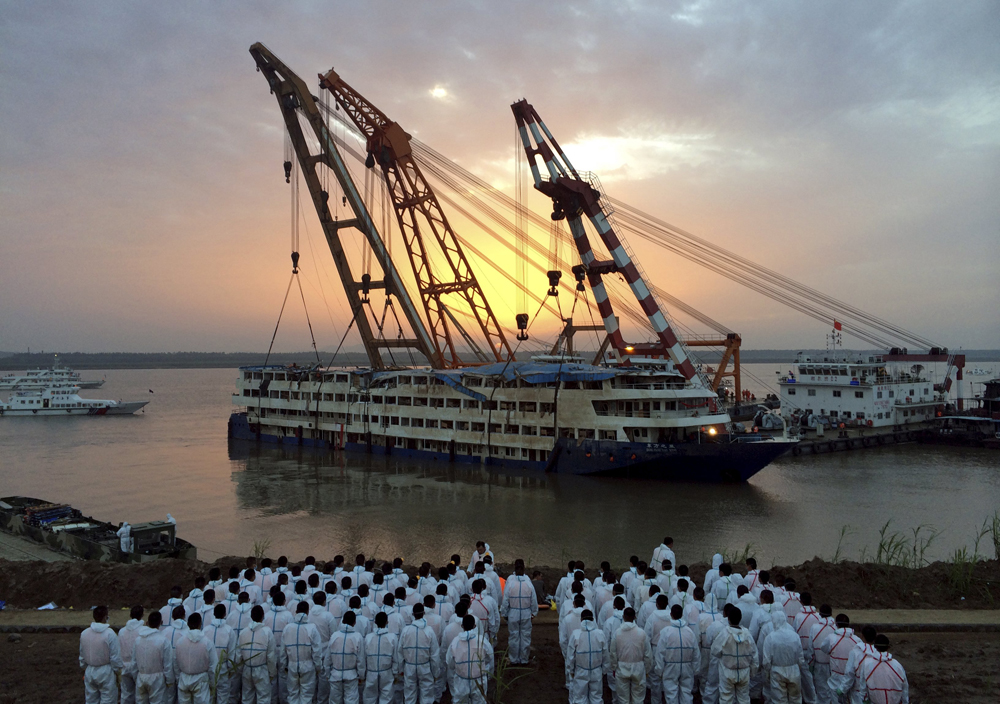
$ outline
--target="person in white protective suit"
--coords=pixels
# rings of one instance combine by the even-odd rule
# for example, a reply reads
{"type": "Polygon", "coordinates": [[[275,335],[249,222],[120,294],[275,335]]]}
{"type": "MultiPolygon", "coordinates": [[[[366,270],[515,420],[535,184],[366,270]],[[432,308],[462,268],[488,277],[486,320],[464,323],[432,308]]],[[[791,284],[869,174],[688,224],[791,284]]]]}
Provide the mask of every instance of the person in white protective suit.
{"type": "Polygon", "coordinates": [[[116,704],[119,695],[117,676],[124,668],[117,634],[107,625],[108,611],[107,606],[96,606],[93,611],[93,623],[81,633],[79,652],[79,665],[84,670],[85,698],[87,704],[116,704]]]}
{"type": "MultiPolygon", "coordinates": [[[[163,628],[170,624],[175,617],[173,616],[175,609],[179,606],[183,607],[182,589],[179,585],[171,586],[170,595],[167,604],[160,609],[163,628]]],[[[186,620],[187,616],[187,612],[185,609],[183,619],[186,620]]]]}
{"type": "Polygon", "coordinates": [[[810,635],[811,628],[819,621],[819,615],[816,609],[812,605],[812,595],[808,592],[804,592],[799,595],[802,609],[794,618],[789,620],[793,629],[799,637],[801,642],[805,663],[801,673],[802,696],[804,701],[809,704],[813,704],[817,699],[812,671],[811,662],[810,635]]]}
{"type": "MultiPolygon", "coordinates": [[[[322,650],[321,657],[323,662],[326,662],[326,649],[332,637],[339,629],[335,629],[335,618],[326,607],[326,592],[314,592],[311,601],[301,602],[306,603],[309,607],[308,621],[316,627],[319,634],[322,650]]],[[[317,699],[324,702],[330,699],[330,680],[324,677],[318,679],[316,686],[316,693],[317,699]]],[[[358,632],[362,640],[366,632],[357,626],[357,613],[353,629],[358,632]]]]}
{"type": "Polygon", "coordinates": [[[760,572],[757,567],[757,563],[756,559],[752,557],[748,557],[745,561],[747,569],[747,573],[743,580],[744,584],[753,595],[757,598],[757,591],[760,584],[759,576],[760,572]]]}
{"type": "Polygon", "coordinates": [[[340,629],[332,635],[326,647],[324,658],[324,667],[329,683],[329,704],[357,704],[360,697],[359,682],[364,680],[366,673],[366,661],[364,647],[364,637],[356,629],[357,614],[353,611],[347,611],[343,616],[340,629]]]}
{"type": "Polygon", "coordinates": [[[559,643],[564,659],[564,665],[565,685],[568,690],[571,686],[571,677],[570,656],[568,648],[570,638],[573,632],[582,626],[582,613],[586,611],[585,600],[582,594],[577,594],[573,602],[573,608],[568,611],[559,625],[559,643]]]}
{"type": "Polygon", "coordinates": [[[699,639],[683,619],[683,608],[676,604],[671,607],[670,615],[671,619],[667,626],[660,631],[659,640],[654,651],[654,670],[659,672],[663,697],[667,704],[692,704],[694,691],[695,675],[699,670],[701,657],[700,652],[699,639]]]}
{"type": "Polygon", "coordinates": [[[902,665],[888,652],[890,645],[889,639],[883,634],[876,637],[874,644],[875,654],[865,659],[861,667],[860,677],[863,684],[864,700],[873,704],[909,704],[908,681],[902,665]]]}
{"type": "Polygon", "coordinates": [[[660,592],[670,597],[676,592],[676,585],[678,578],[673,569],[673,563],[669,560],[665,560],[660,564],[660,569],[656,577],[656,583],[660,588],[660,592]]]}
{"type": "Polygon", "coordinates": [[[759,666],[758,650],[748,630],[739,626],[742,616],[738,608],[731,607],[728,618],[728,627],[717,636],[712,645],[711,652],[719,661],[719,704],[732,704],[737,701],[741,704],[749,704],[749,687],[751,675],[756,672],[759,666]]]}
{"type": "Polygon", "coordinates": [[[185,609],[186,616],[189,616],[194,613],[201,613],[204,606],[204,596],[206,584],[206,580],[202,575],[195,578],[195,586],[189,593],[182,603],[185,609]]]}
{"type": "Polygon", "coordinates": [[[489,545],[483,541],[477,541],[475,550],[473,552],[467,564],[466,570],[470,575],[474,573],[476,565],[487,555],[494,557],[489,545]]]}
{"type": "Polygon", "coordinates": [[[272,687],[277,675],[277,653],[273,634],[269,628],[263,624],[264,612],[260,605],[256,605],[251,610],[250,614],[252,622],[250,626],[243,629],[238,636],[237,645],[238,657],[243,661],[242,674],[242,704],[270,704],[272,687]]]}
{"type": "Polygon", "coordinates": [[[657,600],[661,595],[659,586],[654,584],[649,587],[649,598],[637,608],[637,623],[641,628],[645,628],[647,622],[650,616],[657,608],[657,600]]]}
{"type": "MultiPolygon", "coordinates": [[[[603,625],[598,620],[598,625],[604,633],[610,649],[612,647],[614,638],[618,630],[624,624],[624,611],[626,607],[626,602],[622,596],[616,596],[612,603],[613,609],[610,614],[604,621],[603,625]]],[[[617,687],[614,666],[607,674],[607,680],[608,686],[614,699],[616,696],[616,687],[617,687]]]]}
{"type": "Polygon", "coordinates": [[[770,702],[777,704],[802,704],[801,673],[805,668],[804,657],[800,640],[783,613],[773,613],[772,618],[772,631],[764,639],[761,651],[761,667],[768,675],[770,686],[770,702]]]}
{"type": "MultiPolygon", "coordinates": [[[[826,638],[820,647],[829,658],[829,665],[828,688],[835,694],[845,673],[851,651],[862,646],[862,641],[849,626],[850,620],[846,614],[840,613],[835,618],[835,628],[826,638]]],[[[835,700],[839,700],[840,696],[836,693],[835,700]]]]}
{"type": "Polygon", "coordinates": [[[616,701],[620,704],[642,704],[645,698],[646,688],[646,677],[653,665],[653,658],[647,634],[635,624],[635,610],[630,607],[623,610],[623,622],[616,632],[608,640],[609,646],[610,668],[614,675],[616,701]]]}
{"type": "Polygon", "coordinates": [[[848,701],[852,704],[863,704],[864,700],[863,682],[859,679],[864,660],[876,656],[877,652],[873,646],[878,633],[873,626],[867,625],[862,630],[862,642],[849,652],[848,659],[843,675],[838,678],[831,678],[829,685],[839,699],[848,701]]]}
{"type": "MultiPolygon", "coordinates": [[[[643,626],[643,630],[649,638],[649,642],[655,658],[661,633],[670,623],[671,617],[668,608],[669,599],[666,594],[658,594],[655,598],[656,607],[647,617],[643,626]]],[[[660,702],[664,696],[660,676],[662,668],[654,666],[647,675],[647,683],[651,693],[651,701],[660,702]]]]}
{"type": "Polygon", "coordinates": [[[703,585],[706,595],[713,593],[713,588],[715,581],[720,577],[719,568],[723,561],[723,556],[717,552],[712,559],[712,568],[707,571],[703,585]]]}
{"type": "Polygon", "coordinates": [[[727,563],[722,563],[719,567],[719,576],[712,585],[712,592],[720,603],[730,603],[736,605],[738,598],[738,588],[742,583],[741,577],[737,574],[733,574],[731,565],[727,563]]]}
{"type": "Polygon", "coordinates": [[[161,615],[157,610],[149,614],[147,624],[139,629],[133,652],[135,666],[136,694],[136,704],[164,704],[166,689],[174,683],[173,652],[159,628],[161,624],[161,615]]]}
{"type": "Polygon", "coordinates": [[[829,604],[820,605],[818,621],[810,629],[808,641],[805,650],[805,656],[813,678],[817,704],[830,704],[833,700],[833,694],[828,685],[830,673],[830,659],[828,653],[824,652],[821,645],[836,627],[832,614],[832,609],[829,604]]]}
{"type": "Polygon", "coordinates": [[[786,616],[790,621],[794,619],[802,609],[801,595],[795,591],[796,585],[793,579],[786,579],[783,586],[784,593],[781,596],[781,603],[786,616]]]}
{"type": "Polygon", "coordinates": [[[712,645],[714,641],[728,626],[728,616],[733,606],[728,604],[724,605],[720,612],[716,607],[717,602],[713,594],[707,594],[704,599],[705,609],[699,619],[700,640],[702,663],[698,679],[699,690],[704,704],[717,704],[719,699],[719,662],[718,657],[712,654],[712,645]]]}
{"type": "Polygon", "coordinates": [[[116,533],[120,540],[120,550],[125,553],[132,553],[134,541],[131,534],[131,526],[127,521],[122,523],[122,524],[116,533]]]}
{"type": "Polygon", "coordinates": [[[276,589],[274,596],[269,599],[270,604],[265,606],[265,613],[264,624],[271,629],[275,639],[276,646],[279,650],[279,664],[277,681],[274,685],[281,700],[286,700],[287,683],[284,669],[280,663],[280,654],[283,630],[292,622],[294,615],[285,606],[285,595],[276,589]]]}
{"type": "Polygon", "coordinates": [[[659,546],[654,549],[649,565],[656,566],[660,566],[664,560],[669,560],[672,565],[676,565],[676,558],[673,549],[673,541],[672,537],[667,536],[659,546]]]}
{"type": "Polygon", "coordinates": [[[126,624],[118,633],[119,648],[123,664],[120,680],[121,704],[135,704],[135,683],[136,669],[134,659],[134,645],[139,633],[139,629],[144,626],[142,619],[145,611],[141,605],[135,605],[130,612],[130,618],[126,624]]]}
{"type": "Polygon", "coordinates": [[[615,584],[612,588],[612,595],[610,600],[601,607],[598,613],[597,620],[598,626],[603,628],[607,620],[615,610],[622,611],[628,604],[625,595],[625,587],[621,584],[615,584]],[[614,605],[618,598],[622,599],[623,605],[619,608],[614,605]]]}
{"type": "Polygon", "coordinates": [[[434,682],[438,677],[441,663],[439,643],[436,636],[424,618],[424,606],[416,603],[413,607],[413,621],[402,629],[397,646],[398,657],[402,665],[404,704],[431,704],[434,700],[434,682]]]}
{"type": "Polygon", "coordinates": [[[453,640],[447,650],[446,663],[451,696],[453,704],[485,704],[489,683],[489,678],[494,669],[494,651],[487,639],[480,634],[475,617],[467,614],[462,619],[462,633],[453,640]]]}
{"type": "Polygon", "coordinates": [[[279,681],[283,669],[287,695],[287,699],[281,699],[289,704],[311,704],[315,696],[317,679],[323,677],[323,646],[318,630],[315,625],[309,622],[309,605],[302,601],[297,607],[293,620],[282,629],[278,648],[278,659],[279,681]]]}
{"type": "Polygon", "coordinates": [[[398,636],[388,629],[388,615],[385,611],[374,614],[374,630],[365,637],[364,649],[366,668],[363,697],[364,704],[391,704],[393,697],[394,681],[401,669],[401,663],[398,658],[397,652],[398,636]]]}
{"type": "Polygon", "coordinates": [[[631,591],[631,587],[635,580],[638,579],[640,574],[639,567],[640,562],[638,556],[632,555],[629,559],[630,568],[622,574],[619,581],[625,588],[626,600],[631,591]]]}
{"type": "Polygon", "coordinates": [[[749,630],[754,616],[759,607],[759,601],[749,590],[743,583],[737,589],[737,599],[735,605],[740,609],[743,616],[741,626],[749,630]]]}
{"type": "Polygon", "coordinates": [[[470,603],[469,613],[479,619],[485,628],[492,645],[495,641],[499,628],[499,610],[496,602],[492,597],[485,593],[486,582],[482,579],[476,579],[472,585],[473,592],[470,603]]]}
{"type": "Polygon", "coordinates": [[[503,594],[503,586],[493,564],[493,558],[489,555],[485,555],[482,562],[483,566],[483,577],[491,587],[491,595],[497,600],[498,604],[502,600],[503,594]]]}
{"type": "Polygon", "coordinates": [[[177,700],[176,677],[176,647],[178,643],[188,629],[186,618],[183,606],[175,606],[171,615],[173,619],[161,629],[171,651],[171,659],[174,663],[175,670],[171,678],[172,684],[167,684],[164,700],[167,704],[174,704],[177,700]]]}
{"type": "Polygon", "coordinates": [[[174,663],[177,676],[178,704],[211,704],[211,681],[218,663],[218,656],[212,639],[201,630],[202,620],[200,613],[192,613],[188,619],[188,629],[175,647],[175,656],[174,663]]]}
{"type": "Polygon", "coordinates": [[[228,704],[238,671],[234,664],[234,660],[237,656],[237,634],[226,621],[226,607],[222,604],[215,604],[212,621],[206,625],[203,623],[203,631],[212,641],[216,650],[218,666],[216,672],[212,674],[213,679],[212,683],[216,693],[215,701],[219,704],[228,704]]]}
{"type": "Polygon", "coordinates": [[[581,616],[581,627],[573,632],[569,639],[568,650],[571,682],[569,704],[601,704],[603,697],[604,674],[610,671],[611,663],[608,645],[603,632],[597,628],[591,610],[584,610],[581,616]]]}
{"type": "Polygon", "coordinates": [[[749,631],[759,647],[761,643],[759,636],[761,628],[765,623],[770,623],[772,614],[778,612],[784,613],[781,605],[775,602],[773,592],[767,591],[763,591],[760,595],[760,603],[749,626],[749,631]]]}
{"type": "Polygon", "coordinates": [[[508,577],[504,590],[503,600],[499,614],[507,619],[509,659],[512,664],[527,664],[529,660],[532,628],[532,619],[538,614],[538,606],[534,588],[525,572],[525,565],[523,559],[516,559],[514,566],[514,574],[508,577]]]}

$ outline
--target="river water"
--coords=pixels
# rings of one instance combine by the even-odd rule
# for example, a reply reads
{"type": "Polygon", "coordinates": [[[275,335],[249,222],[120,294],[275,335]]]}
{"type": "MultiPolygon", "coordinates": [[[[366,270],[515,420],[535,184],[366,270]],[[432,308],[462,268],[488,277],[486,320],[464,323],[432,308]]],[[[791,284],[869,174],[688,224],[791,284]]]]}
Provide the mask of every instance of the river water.
{"type": "MultiPolygon", "coordinates": [[[[837,548],[843,526],[851,526],[842,546],[848,558],[877,545],[879,527],[891,518],[893,528],[907,532],[923,523],[940,532],[927,556],[944,558],[954,547],[968,545],[981,522],[1000,506],[1000,452],[919,445],[890,446],[828,455],[781,458],[743,485],[701,485],[525,473],[497,475],[479,467],[227,442],[226,427],[236,370],[118,370],[85,373],[86,377],[107,375],[106,386],[82,394],[94,398],[149,399],[150,405],[134,417],[0,418],[0,496],[23,495],[70,503],[98,519],[137,522],[175,516],[180,536],[196,544],[203,559],[251,552],[255,541],[269,541],[269,554],[329,556],[362,552],[442,563],[455,551],[466,557],[477,539],[486,539],[503,562],[522,556],[531,564],[555,565],[576,557],[593,565],[605,559],[622,565],[633,552],[646,560],[664,535],[672,535],[680,562],[708,559],[717,549],[740,550],[749,542],[763,565],[797,563],[818,555],[829,559],[837,548]]],[[[772,378],[777,365],[743,365],[761,379],[772,378]]]]}

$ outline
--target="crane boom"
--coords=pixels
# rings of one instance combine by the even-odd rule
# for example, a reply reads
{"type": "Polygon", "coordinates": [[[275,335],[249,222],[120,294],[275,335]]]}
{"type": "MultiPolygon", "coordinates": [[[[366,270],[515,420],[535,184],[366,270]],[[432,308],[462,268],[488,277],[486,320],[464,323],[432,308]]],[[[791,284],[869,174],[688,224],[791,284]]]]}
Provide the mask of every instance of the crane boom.
{"type": "Polygon", "coordinates": [[[621,236],[616,232],[602,203],[602,193],[595,187],[596,179],[584,180],[573,166],[534,108],[525,99],[514,103],[511,107],[532,173],[535,188],[551,198],[554,206],[553,219],[567,219],[606,330],[616,353],[623,359],[637,353],[648,356],[669,358],[680,373],[688,380],[699,385],[704,384],[689,358],[682,342],[672,328],[639,268],[630,255],[621,236]],[[605,274],[620,273],[627,282],[658,338],[656,343],[626,345],[602,279],[605,274]],[[588,217],[613,260],[596,261],[581,215],[588,217]],[[548,173],[548,179],[543,179],[537,161],[540,155],[548,173]]]}
{"type": "Polygon", "coordinates": [[[465,365],[455,348],[445,296],[455,293],[462,298],[477,321],[489,352],[496,361],[513,358],[513,353],[502,329],[493,313],[459,242],[433,190],[413,157],[409,134],[350,86],[332,69],[325,74],[320,74],[320,86],[330,91],[337,102],[367,139],[368,167],[380,166],[391,198],[422,301],[436,357],[443,361],[443,366],[453,368],[465,365]],[[424,232],[430,232],[450,269],[449,274],[433,271],[424,232]]]}
{"type": "Polygon", "coordinates": [[[394,265],[329,131],[316,99],[302,80],[261,43],[256,43],[249,49],[259,69],[263,73],[280,107],[286,127],[343,285],[368,358],[374,369],[385,368],[380,349],[392,347],[406,347],[418,350],[436,367],[443,361],[424,325],[394,265]],[[400,304],[414,337],[391,341],[375,335],[365,310],[363,292],[373,288],[384,288],[386,296],[395,295],[400,304]],[[341,240],[340,230],[354,227],[366,237],[383,272],[382,281],[355,280],[341,240]],[[322,163],[333,172],[355,217],[347,220],[336,220],[328,207],[329,194],[324,189],[316,169],[322,163]],[[299,120],[300,113],[307,121],[319,143],[319,153],[312,154],[299,120]]]}

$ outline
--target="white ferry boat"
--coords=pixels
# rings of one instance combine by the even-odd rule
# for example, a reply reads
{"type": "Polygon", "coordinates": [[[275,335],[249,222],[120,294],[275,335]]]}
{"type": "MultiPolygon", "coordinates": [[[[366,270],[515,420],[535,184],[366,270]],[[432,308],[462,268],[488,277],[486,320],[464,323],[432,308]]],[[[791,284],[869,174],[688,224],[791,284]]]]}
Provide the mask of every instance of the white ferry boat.
{"type": "Polygon", "coordinates": [[[798,354],[793,372],[779,378],[781,413],[791,426],[860,427],[898,426],[931,420],[948,402],[948,385],[934,382],[919,361],[938,361],[948,355],[910,355],[903,352],[895,354],[864,354],[836,351],[817,355],[798,354]]]}
{"type": "Polygon", "coordinates": [[[77,415],[128,415],[133,414],[148,404],[148,401],[127,402],[123,401],[89,399],[79,397],[79,386],[60,386],[37,391],[16,391],[7,402],[0,401],[0,416],[54,416],[77,415]]]}
{"type": "Polygon", "coordinates": [[[23,374],[10,373],[0,378],[0,390],[30,390],[43,389],[55,386],[74,386],[83,389],[90,389],[99,388],[106,382],[102,380],[84,380],[78,372],[63,366],[59,361],[57,354],[52,368],[29,370],[23,374]]]}
{"type": "Polygon", "coordinates": [[[781,434],[729,433],[729,416],[716,405],[717,397],[703,386],[685,379],[668,360],[631,360],[631,366],[593,366],[577,358],[539,356],[530,362],[512,362],[450,370],[411,368],[383,371],[266,366],[241,368],[233,403],[246,409],[231,415],[229,434],[234,438],[484,464],[509,468],[532,468],[578,474],[607,473],[702,481],[745,481],[795,443],[781,434]]]}

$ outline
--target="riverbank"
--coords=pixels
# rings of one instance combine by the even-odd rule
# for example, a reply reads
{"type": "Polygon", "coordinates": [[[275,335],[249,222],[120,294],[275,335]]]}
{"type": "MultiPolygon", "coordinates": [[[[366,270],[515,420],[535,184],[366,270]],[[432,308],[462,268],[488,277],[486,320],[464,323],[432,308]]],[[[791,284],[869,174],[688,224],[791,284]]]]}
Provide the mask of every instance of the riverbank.
{"type": "MultiPolygon", "coordinates": [[[[829,602],[835,609],[995,609],[1000,602],[1000,560],[983,560],[966,566],[937,562],[918,569],[851,562],[830,562],[816,558],[800,565],[771,567],[772,582],[779,584],[790,578],[795,580],[797,591],[810,591],[816,604],[829,602]]],[[[186,591],[193,587],[194,579],[216,565],[226,575],[231,566],[244,566],[244,557],[223,557],[210,564],[201,561],[165,560],[133,565],[90,561],[54,562],[0,560],[0,598],[14,608],[36,608],[53,601],[60,607],[88,608],[104,603],[113,609],[129,607],[136,603],[158,605],[165,603],[171,586],[180,585],[186,591]]],[[[552,592],[566,570],[560,568],[528,566],[527,572],[540,571],[548,591],[552,592]]],[[[709,565],[695,563],[689,566],[691,577],[701,585],[709,565]]],[[[509,565],[499,564],[498,569],[503,576],[511,571],[509,565]]],[[[415,574],[417,563],[405,565],[408,572],[415,574]]],[[[585,572],[590,579],[598,572],[589,567],[585,572]]]]}

